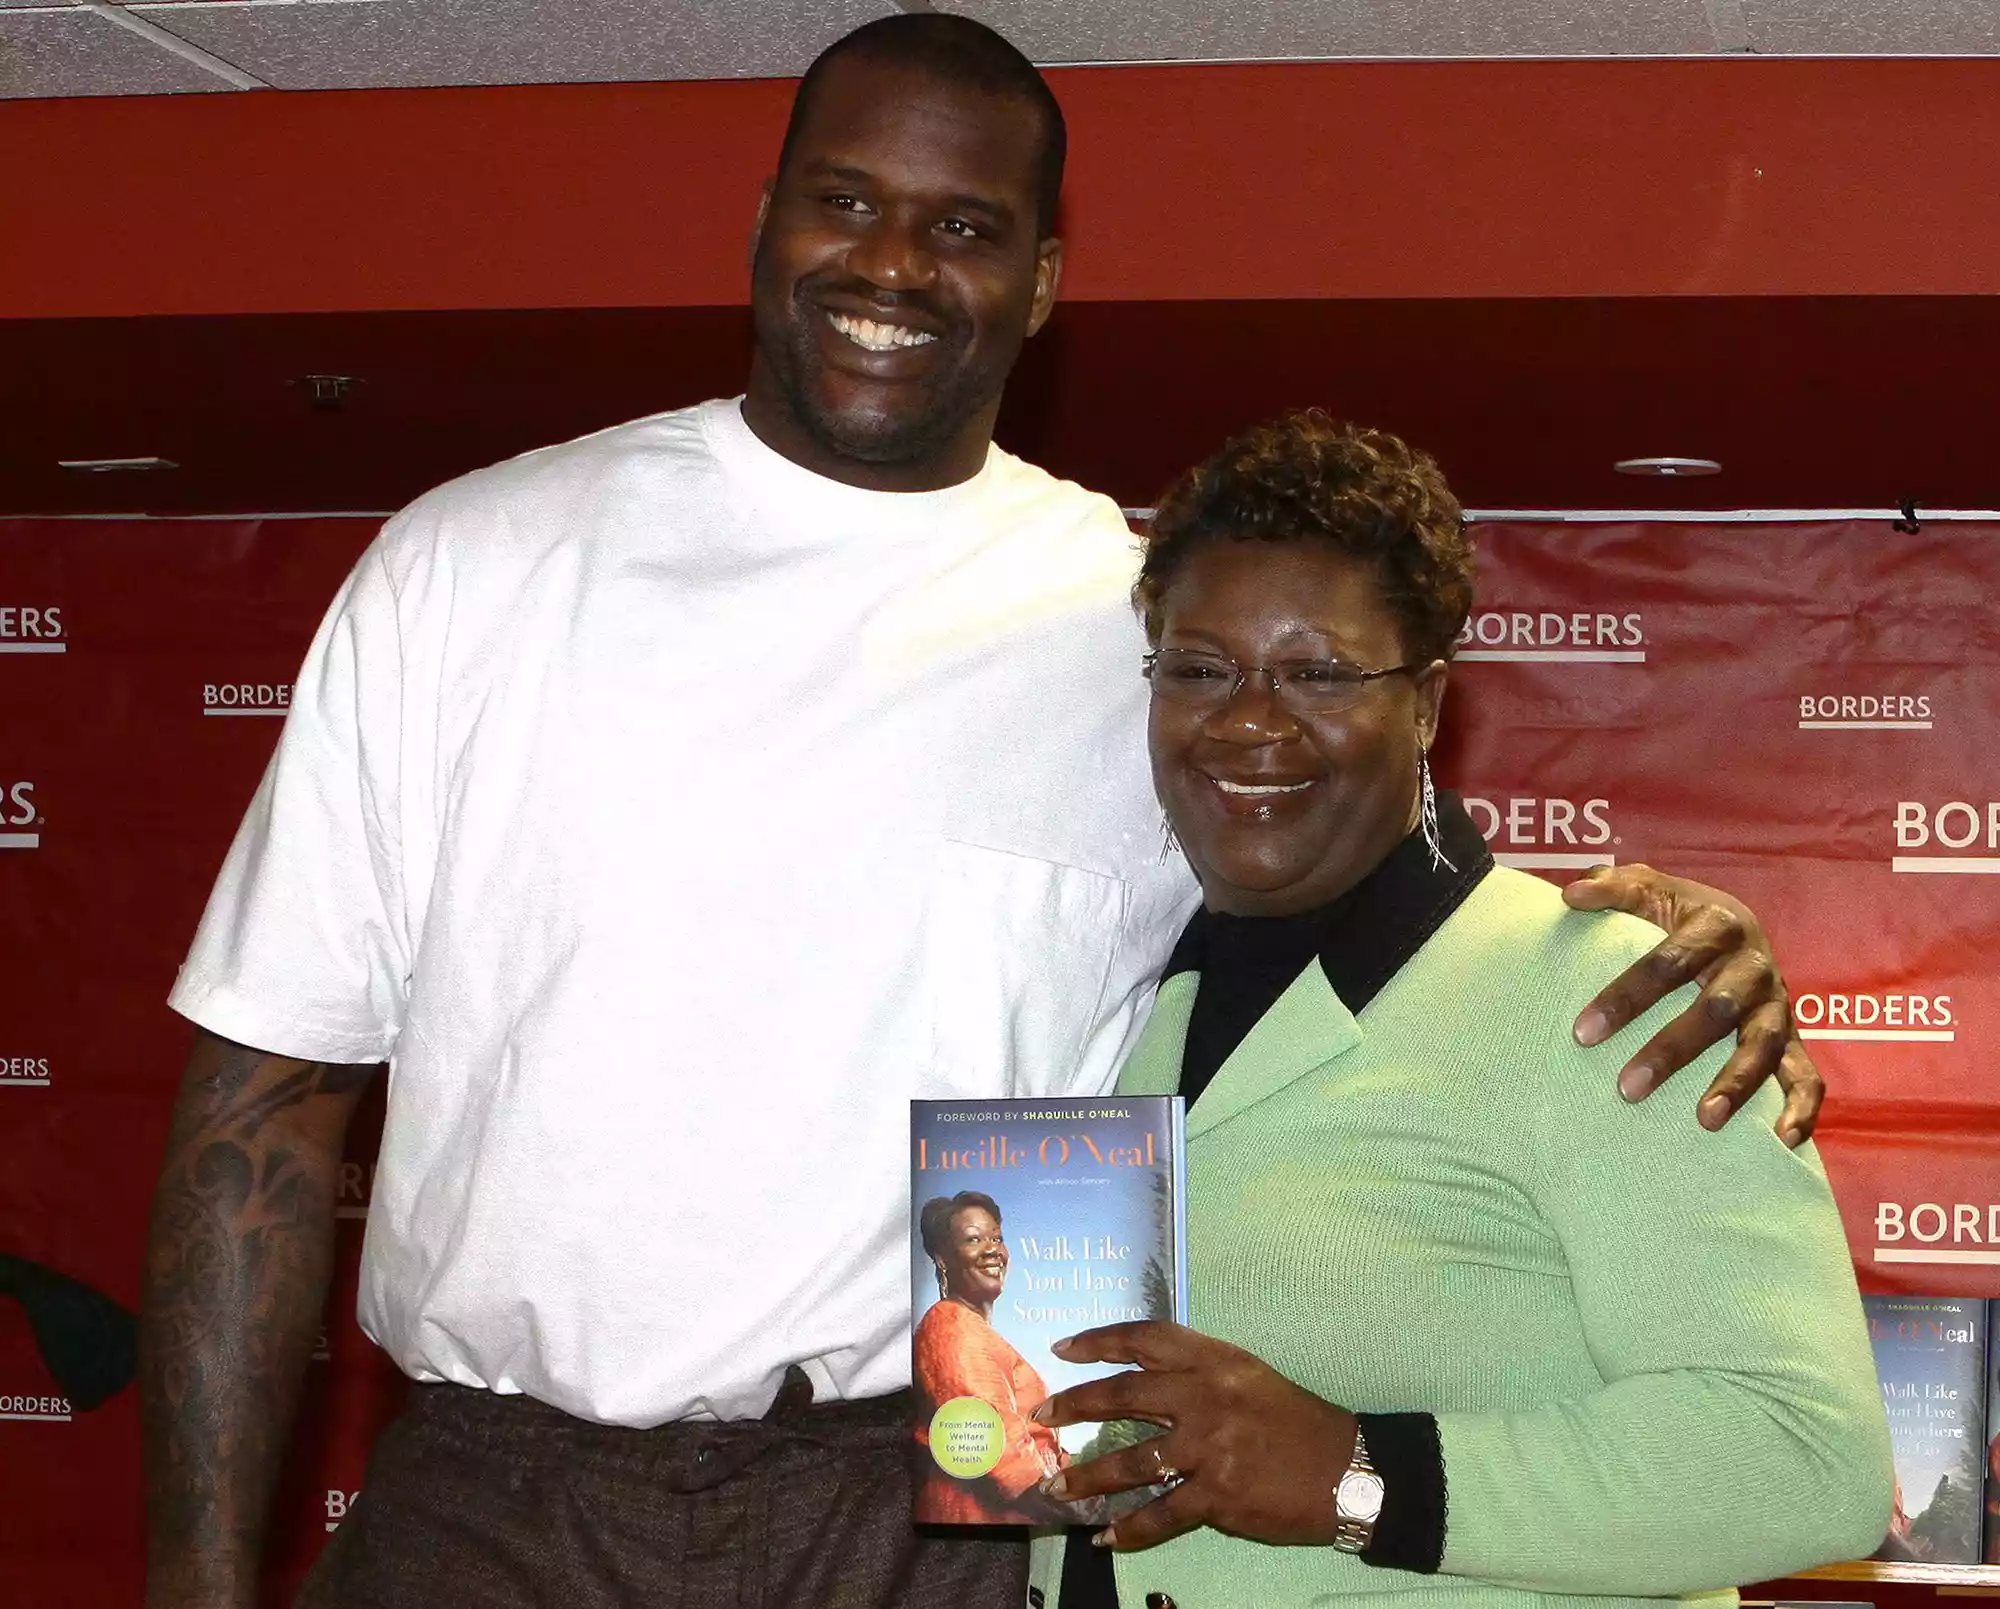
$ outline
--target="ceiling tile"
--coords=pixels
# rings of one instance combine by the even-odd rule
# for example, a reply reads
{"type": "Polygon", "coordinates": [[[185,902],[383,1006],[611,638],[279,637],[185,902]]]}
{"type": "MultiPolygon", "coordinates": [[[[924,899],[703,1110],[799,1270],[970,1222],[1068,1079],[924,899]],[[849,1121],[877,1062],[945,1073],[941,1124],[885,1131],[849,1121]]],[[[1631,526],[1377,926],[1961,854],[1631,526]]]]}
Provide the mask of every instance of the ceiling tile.
{"type": "Polygon", "coordinates": [[[1070,0],[960,0],[956,7],[1004,32],[1040,63],[1300,57],[1702,54],[1714,51],[1715,38],[1703,0],[1479,0],[1289,0],[1285,5],[1217,7],[1208,0],[1112,0],[1083,7],[1070,0]]]}
{"type": "Polygon", "coordinates": [[[820,48],[858,24],[893,8],[869,0],[787,1],[757,5],[660,4],[657,0],[326,0],[290,6],[236,2],[211,5],[133,5],[132,11],[282,89],[304,89],[781,76],[799,73],[820,48]]]}
{"type": "Polygon", "coordinates": [[[2000,54],[2000,6],[1993,0],[1743,0],[1752,50],[1772,54],[2000,54]]]}
{"type": "Polygon", "coordinates": [[[227,82],[95,13],[78,10],[43,9],[0,15],[0,99],[147,94],[232,90],[227,82]]]}

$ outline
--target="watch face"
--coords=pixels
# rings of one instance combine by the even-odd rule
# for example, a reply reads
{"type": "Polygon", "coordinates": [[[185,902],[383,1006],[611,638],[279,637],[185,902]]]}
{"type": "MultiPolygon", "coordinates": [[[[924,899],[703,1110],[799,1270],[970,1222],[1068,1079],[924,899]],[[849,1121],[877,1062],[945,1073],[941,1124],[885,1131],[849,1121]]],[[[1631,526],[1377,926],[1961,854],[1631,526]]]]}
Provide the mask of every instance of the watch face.
{"type": "Polygon", "coordinates": [[[1337,1489],[1337,1512],[1340,1517],[1372,1522],[1379,1516],[1385,1487],[1378,1475],[1364,1471],[1350,1470],[1342,1479],[1337,1489]]]}

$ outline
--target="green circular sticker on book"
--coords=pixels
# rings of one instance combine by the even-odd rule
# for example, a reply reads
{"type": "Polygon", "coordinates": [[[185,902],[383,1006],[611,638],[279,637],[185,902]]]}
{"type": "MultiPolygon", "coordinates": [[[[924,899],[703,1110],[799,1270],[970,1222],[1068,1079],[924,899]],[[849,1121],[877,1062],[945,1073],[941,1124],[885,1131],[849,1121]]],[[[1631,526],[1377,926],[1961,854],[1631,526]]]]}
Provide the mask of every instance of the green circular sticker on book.
{"type": "Polygon", "coordinates": [[[998,1410],[984,1399],[962,1395],[944,1402],[935,1412],[929,1426],[930,1452],[939,1467],[954,1478],[969,1480],[986,1475],[996,1467],[1004,1449],[1004,1427],[998,1410]]]}

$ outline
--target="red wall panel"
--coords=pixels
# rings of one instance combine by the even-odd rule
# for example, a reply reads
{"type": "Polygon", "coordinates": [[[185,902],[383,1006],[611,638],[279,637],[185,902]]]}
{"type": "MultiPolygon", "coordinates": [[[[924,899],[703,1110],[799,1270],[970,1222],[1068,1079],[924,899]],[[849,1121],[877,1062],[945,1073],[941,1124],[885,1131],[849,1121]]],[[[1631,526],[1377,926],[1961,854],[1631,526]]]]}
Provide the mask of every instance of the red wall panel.
{"type": "MultiPolygon", "coordinates": [[[[2000,233],[1987,154],[2000,145],[2000,60],[1734,60],[1313,64],[1063,69],[1051,75],[1072,122],[1067,295],[1083,300],[1720,295],[1983,294],[2000,290],[2000,233]]],[[[410,309],[722,305],[745,300],[745,244],[760,183],[774,162],[790,80],[22,101],[0,104],[0,317],[410,309]]]]}

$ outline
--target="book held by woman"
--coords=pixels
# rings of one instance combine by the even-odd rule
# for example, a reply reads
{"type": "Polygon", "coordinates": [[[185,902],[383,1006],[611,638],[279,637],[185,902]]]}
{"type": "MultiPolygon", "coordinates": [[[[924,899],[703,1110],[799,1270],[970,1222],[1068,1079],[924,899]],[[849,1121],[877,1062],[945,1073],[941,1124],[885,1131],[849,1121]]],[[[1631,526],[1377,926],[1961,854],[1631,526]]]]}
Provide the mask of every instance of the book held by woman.
{"type": "MultiPolygon", "coordinates": [[[[1099,1524],[1116,1511],[1106,1506],[1056,1502],[1039,1485],[1074,1460],[1150,1435],[1154,1427],[1127,1423],[1052,1430],[1029,1417],[1050,1392],[1111,1372],[1113,1366],[1067,1364],[1049,1351],[1052,1343],[1084,1329],[1147,1319],[1186,1319],[1183,1103],[1173,1096],[912,1102],[913,1435],[922,1469],[915,1515],[920,1524],[1099,1524]]],[[[1139,1491],[1118,1504],[1127,1509],[1150,1495],[1139,1491]]]]}

